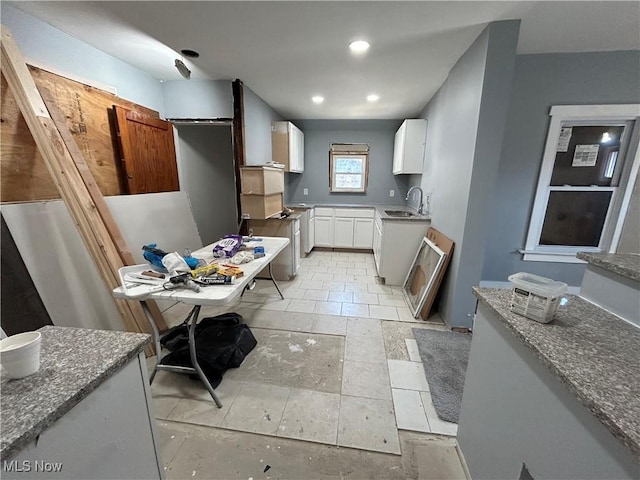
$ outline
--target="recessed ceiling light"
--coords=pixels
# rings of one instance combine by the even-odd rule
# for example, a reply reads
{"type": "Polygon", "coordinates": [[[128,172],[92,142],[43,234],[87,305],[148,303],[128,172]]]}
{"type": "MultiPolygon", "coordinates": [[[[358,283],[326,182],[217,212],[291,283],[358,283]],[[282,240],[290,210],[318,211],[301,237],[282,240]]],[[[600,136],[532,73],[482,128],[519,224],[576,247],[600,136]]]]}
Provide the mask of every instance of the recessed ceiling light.
{"type": "Polygon", "coordinates": [[[357,40],[357,41],[350,42],[349,47],[352,52],[356,54],[361,54],[365,52],[369,49],[370,45],[369,43],[363,40],[357,40]]]}
{"type": "Polygon", "coordinates": [[[366,98],[368,102],[374,102],[378,101],[380,97],[378,95],[374,94],[371,94],[366,97],[366,98]]]}
{"type": "Polygon", "coordinates": [[[197,58],[201,55],[199,53],[193,50],[189,49],[182,49],[181,52],[185,57],[193,58],[197,58]]]}
{"type": "Polygon", "coordinates": [[[179,59],[175,59],[175,66],[176,68],[182,76],[186,79],[190,79],[191,72],[189,68],[179,59]]]}
{"type": "Polygon", "coordinates": [[[313,103],[318,104],[320,104],[324,102],[324,97],[317,95],[315,96],[313,96],[312,99],[313,103]]]}

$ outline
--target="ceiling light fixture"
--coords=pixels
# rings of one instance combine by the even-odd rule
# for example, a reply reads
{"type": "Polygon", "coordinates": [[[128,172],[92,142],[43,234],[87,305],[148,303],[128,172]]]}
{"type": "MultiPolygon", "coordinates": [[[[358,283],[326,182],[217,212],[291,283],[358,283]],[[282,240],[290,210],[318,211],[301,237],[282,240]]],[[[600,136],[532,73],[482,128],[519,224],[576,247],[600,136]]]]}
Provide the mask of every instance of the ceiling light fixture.
{"type": "Polygon", "coordinates": [[[191,73],[190,69],[185,65],[183,61],[179,59],[175,59],[175,66],[176,68],[182,76],[186,79],[190,79],[191,73]]]}
{"type": "Polygon", "coordinates": [[[374,102],[378,101],[380,97],[378,95],[374,94],[371,94],[366,97],[366,98],[368,102],[374,102]]]}
{"type": "Polygon", "coordinates": [[[200,55],[197,51],[189,49],[182,49],[181,52],[185,57],[192,58],[198,58],[200,55]]]}
{"type": "Polygon", "coordinates": [[[320,104],[324,102],[324,97],[317,95],[312,97],[312,102],[316,104],[320,104]]]}
{"type": "Polygon", "coordinates": [[[365,52],[369,49],[370,45],[369,43],[363,40],[356,40],[358,41],[354,41],[349,44],[349,48],[353,54],[361,54],[365,52]]]}

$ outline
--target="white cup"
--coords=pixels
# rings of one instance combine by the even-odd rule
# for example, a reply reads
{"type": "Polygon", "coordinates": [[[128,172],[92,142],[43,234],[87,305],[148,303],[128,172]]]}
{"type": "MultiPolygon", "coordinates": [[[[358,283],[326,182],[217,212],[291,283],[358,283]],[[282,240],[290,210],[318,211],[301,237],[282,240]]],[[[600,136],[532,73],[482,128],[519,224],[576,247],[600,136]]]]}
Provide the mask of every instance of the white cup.
{"type": "Polygon", "coordinates": [[[0,362],[5,370],[8,377],[16,379],[28,376],[38,371],[40,366],[40,356],[41,332],[25,332],[8,337],[0,340],[0,362]]]}

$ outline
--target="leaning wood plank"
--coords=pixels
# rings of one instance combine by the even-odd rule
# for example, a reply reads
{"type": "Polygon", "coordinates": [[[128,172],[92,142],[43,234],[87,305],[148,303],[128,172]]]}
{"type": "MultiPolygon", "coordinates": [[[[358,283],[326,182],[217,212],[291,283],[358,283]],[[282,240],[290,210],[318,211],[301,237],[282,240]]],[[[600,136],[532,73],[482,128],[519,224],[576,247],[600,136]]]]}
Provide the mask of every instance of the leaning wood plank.
{"type": "MultiPolygon", "coordinates": [[[[51,116],[87,190],[119,254],[121,260],[124,265],[134,265],[135,261],[117,224],[81,152],[66,124],[63,114],[57,106],[50,92],[45,87],[40,87],[39,91],[51,116]]],[[[165,320],[160,310],[155,302],[149,300],[147,304],[156,324],[161,332],[167,329],[165,320]]]]}
{"type": "Polygon", "coordinates": [[[236,190],[236,203],[238,215],[237,220],[242,229],[239,233],[244,234],[248,233],[246,224],[242,222],[242,209],[240,193],[242,191],[240,167],[246,164],[245,132],[244,115],[244,105],[243,84],[241,80],[237,79],[232,82],[233,108],[232,137],[233,141],[234,167],[236,190]]]}
{"type": "MultiPolygon", "coordinates": [[[[3,26],[1,48],[2,70],[44,160],[65,203],[68,207],[86,245],[89,250],[109,291],[119,285],[117,270],[124,265],[92,200],[51,117],[43,101],[9,30],[3,26]]],[[[114,301],[123,320],[126,328],[131,331],[151,331],[140,306],[137,302],[114,301]]]]}

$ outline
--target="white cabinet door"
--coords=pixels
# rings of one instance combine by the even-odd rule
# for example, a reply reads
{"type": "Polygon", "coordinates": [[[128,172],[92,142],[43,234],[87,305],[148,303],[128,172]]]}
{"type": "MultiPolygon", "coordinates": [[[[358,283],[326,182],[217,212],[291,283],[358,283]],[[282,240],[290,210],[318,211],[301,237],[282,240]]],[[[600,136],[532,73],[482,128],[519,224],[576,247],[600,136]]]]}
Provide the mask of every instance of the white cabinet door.
{"type": "Polygon", "coordinates": [[[354,218],[344,218],[336,217],[334,220],[334,239],[333,243],[334,247],[345,248],[351,248],[354,244],[354,218]]]}
{"type": "Polygon", "coordinates": [[[296,127],[296,134],[297,152],[296,167],[298,172],[302,173],[304,170],[304,136],[303,132],[296,127]]]}
{"type": "Polygon", "coordinates": [[[374,219],[370,218],[356,218],[354,226],[353,245],[354,248],[372,248],[373,239],[374,219]]]}
{"type": "Polygon", "coordinates": [[[402,162],[404,154],[404,146],[406,131],[406,124],[404,121],[398,130],[395,135],[394,145],[393,164],[393,174],[397,174],[402,173],[402,162]]]}
{"type": "Polygon", "coordinates": [[[381,270],[381,254],[382,236],[382,232],[379,225],[376,221],[374,224],[373,241],[373,250],[376,267],[379,276],[383,276],[380,270],[381,270]]]}
{"type": "Polygon", "coordinates": [[[287,172],[303,173],[304,169],[304,136],[301,130],[290,122],[286,121],[277,121],[271,123],[271,129],[272,161],[285,164],[284,171],[287,172]]]}
{"type": "Polygon", "coordinates": [[[304,170],[304,136],[301,130],[291,123],[289,125],[289,149],[290,153],[289,164],[289,172],[302,173],[304,170]]]}
{"type": "Polygon", "coordinates": [[[307,253],[308,253],[314,248],[315,244],[315,217],[314,217],[309,220],[308,235],[308,249],[307,253]]]}
{"type": "Polygon", "coordinates": [[[396,134],[394,146],[393,169],[393,174],[423,174],[423,169],[426,138],[426,131],[427,121],[423,119],[409,119],[404,121],[396,134]]]}
{"type": "Polygon", "coordinates": [[[333,247],[333,217],[323,217],[315,216],[315,245],[325,247],[333,247]]]}
{"type": "Polygon", "coordinates": [[[296,220],[294,228],[295,232],[293,238],[293,255],[292,272],[292,276],[296,275],[299,267],[301,254],[301,234],[300,230],[298,226],[298,222],[296,220]]]}

